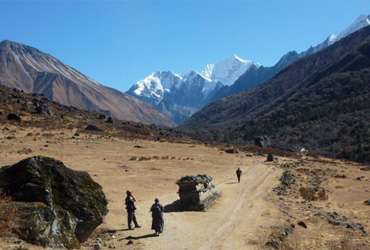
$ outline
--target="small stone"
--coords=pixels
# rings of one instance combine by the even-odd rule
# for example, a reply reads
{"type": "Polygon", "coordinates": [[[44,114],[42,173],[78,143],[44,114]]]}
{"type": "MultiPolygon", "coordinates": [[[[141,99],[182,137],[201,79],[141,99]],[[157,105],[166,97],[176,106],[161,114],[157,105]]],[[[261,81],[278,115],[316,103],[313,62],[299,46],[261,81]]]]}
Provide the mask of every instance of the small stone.
{"type": "Polygon", "coordinates": [[[99,128],[95,125],[91,124],[90,124],[86,126],[85,130],[91,131],[95,131],[98,132],[103,130],[99,128]]]}
{"type": "Polygon", "coordinates": [[[17,113],[9,113],[7,116],[7,120],[17,121],[21,121],[21,118],[19,114],[17,113]]]}
{"type": "Polygon", "coordinates": [[[231,147],[233,148],[228,148],[224,149],[225,152],[231,154],[235,154],[239,152],[237,148],[231,147]]]}
{"type": "Polygon", "coordinates": [[[307,229],[307,224],[306,226],[305,222],[301,221],[300,220],[297,224],[302,227],[306,229],[307,229]]]}

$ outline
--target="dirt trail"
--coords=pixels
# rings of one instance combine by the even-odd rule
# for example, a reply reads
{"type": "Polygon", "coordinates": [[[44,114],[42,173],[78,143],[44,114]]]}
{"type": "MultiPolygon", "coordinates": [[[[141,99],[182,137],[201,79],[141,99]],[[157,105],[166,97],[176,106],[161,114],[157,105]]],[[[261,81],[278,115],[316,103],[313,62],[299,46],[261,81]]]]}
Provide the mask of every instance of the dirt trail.
{"type": "MultiPolygon", "coordinates": [[[[272,167],[260,164],[253,167],[243,169],[244,171],[242,182],[238,185],[234,179],[229,179],[224,183],[217,185],[218,189],[222,192],[222,196],[215,205],[206,213],[201,212],[169,213],[165,214],[165,231],[163,235],[153,238],[146,234],[141,234],[142,229],[128,233],[128,235],[139,238],[135,241],[140,243],[141,249],[196,249],[205,250],[228,249],[257,249],[259,234],[262,226],[269,222],[265,217],[275,209],[271,203],[270,206],[266,200],[277,180],[280,172],[272,167]]],[[[160,197],[162,201],[169,201],[175,197],[160,197]]],[[[150,222],[145,220],[145,227],[149,226],[150,222]]]]}

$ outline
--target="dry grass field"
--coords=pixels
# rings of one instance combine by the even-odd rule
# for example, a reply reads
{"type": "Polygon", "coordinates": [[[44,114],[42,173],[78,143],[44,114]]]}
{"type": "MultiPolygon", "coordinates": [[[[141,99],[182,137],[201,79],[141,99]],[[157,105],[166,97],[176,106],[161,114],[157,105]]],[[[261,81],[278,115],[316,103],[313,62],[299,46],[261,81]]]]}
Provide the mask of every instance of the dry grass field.
{"type": "MultiPolygon", "coordinates": [[[[241,249],[265,249],[267,243],[277,241],[280,249],[369,249],[370,241],[368,235],[357,228],[351,228],[347,225],[360,223],[366,232],[370,229],[370,207],[363,204],[364,200],[370,199],[370,171],[365,171],[363,167],[353,163],[323,159],[298,159],[280,158],[273,163],[265,163],[266,156],[247,152],[228,154],[218,148],[197,144],[160,142],[141,140],[130,140],[95,134],[78,133],[73,129],[43,130],[39,128],[16,127],[8,124],[0,126],[0,166],[13,164],[24,158],[36,155],[50,156],[62,161],[72,169],[87,171],[103,188],[109,202],[109,212],[103,224],[97,229],[95,234],[83,245],[82,249],[94,249],[99,242],[102,249],[207,249],[211,250],[224,249],[236,250],[241,249]],[[182,175],[207,174],[214,178],[214,182],[221,195],[214,206],[206,212],[174,212],[165,214],[165,232],[159,237],[152,237],[151,225],[150,206],[156,196],[164,206],[177,199],[177,187],[175,183],[182,175]],[[131,190],[137,199],[137,216],[142,228],[128,231],[123,203],[126,190],[131,190]],[[280,185],[280,176],[287,169],[294,175],[296,182],[288,187],[285,193],[278,195],[275,188],[280,185]],[[322,199],[310,200],[304,199],[304,189],[312,186],[317,189],[325,189],[322,199]],[[329,222],[327,213],[336,211],[339,216],[345,216],[344,223],[337,225],[329,222]],[[234,175],[237,166],[243,170],[242,182],[238,184],[234,175]],[[306,229],[297,223],[304,222],[306,229]],[[288,233],[281,235],[281,230],[288,233]]],[[[0,242],[0,249],[39,249],[39,248],[6,236],[0,242]]]]}

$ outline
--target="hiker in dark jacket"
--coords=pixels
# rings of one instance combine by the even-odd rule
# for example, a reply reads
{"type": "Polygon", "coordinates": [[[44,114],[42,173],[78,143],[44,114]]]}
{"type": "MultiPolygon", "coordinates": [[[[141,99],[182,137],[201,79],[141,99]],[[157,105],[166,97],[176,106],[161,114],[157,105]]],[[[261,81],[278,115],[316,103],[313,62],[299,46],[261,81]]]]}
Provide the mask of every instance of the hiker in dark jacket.
{"type": "Polygon", "coordinates": [[[137,221],[135,213],[136,208],[134,203],[137,201],[130,191],[127,191],[126,193],[127,195],[125,199],[125,202],[127,213],[128,228],[131,229],[132,229],[132,222],[133,222],[136,228],[140,228],[140,226],[137,221]]]}
{"type": "Polygon", "coordinates": [[[151,208],[152,218],[152,225],[151,229],[154,230],[155,230],[155,235],[158,236],[159,236],[159,234],[163,232],[164,224],[163,212],[164,210],[162,205],[160,204],[158,199],[156,198],[154,203],[151,208]]]}
{"type": "Polygon", "coordinates": [[[242,172],[242,171],[239,167],[236,171],[236,175],[237,177],[238,183],[240,183],[242,172]]]}

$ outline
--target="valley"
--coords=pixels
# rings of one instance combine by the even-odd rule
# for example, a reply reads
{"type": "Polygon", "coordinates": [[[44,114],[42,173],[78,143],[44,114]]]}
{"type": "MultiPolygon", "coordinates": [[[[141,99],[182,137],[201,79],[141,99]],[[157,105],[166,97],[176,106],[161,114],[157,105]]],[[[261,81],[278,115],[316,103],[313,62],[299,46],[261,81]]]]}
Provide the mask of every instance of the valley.
{"type": "Polygon", "coordinates": [[[236,1],[213,2],[201,1],[75,1],[72,5],[66,1],[57,1],[52,4],[42,1],[12,3],[0,0],[2,12],[0,38],[0,250],[40,250],[44,249],[119,250],[370,250],[370,14],[357,15],[368,8],[368,3],[298,2],[236,1]],[[249,55],[248,59],[241,58],[234,51],[249,55]]]}
{"type": "MultiPolygon", "coordinates": [[[[265,162],[266,155],[251,152],[225,153],[222,146],[216,147],[195,143],[174,143],[116,137],[110,137],[81,132],[76,137],[74,129],[44,129],[29,127],[20,127],[9,124],[1,124],[0,137],[1,166],[11,164],[32,155],[43,155],[61,160],[68,166],[76,170],[87,171],[103,188],[108,200],[109,212],[104,222],[87,242],[83,244],[82,249],[92,249],[97,244],[103,249],[264,249],[276,244],[283,249],[333,249],[332,245],[349,244],[353,247],[343,249],[368,249],[370,239],[367,233],[370,227],[368,208],[363,202],[369,198],[370,171],[366,171],[367,167],[349,162],[301,156],[287,157],[279,157],[272,163],[265,162]],[[221,198],[206,212],[178,212],[165,213],[165,232],[159,237],[151,237],[149,207],[157,196],[163,205],[168,204],[177,199],[177,191],[176,180],[185,175],[204,173],[213,176],[215,185],[221,192],[221,198]],[[125,190],[131,190],[137,199],[137,216],[142,228],[128,232],[123,204],[125,190]],[[310,200],[299,192],[301,187],[325,190],[324,198],[310,200]],[[284,171],[289,171],[294,177],[294,183],[285,184],[280,179],[284,171]],[[342,224],[329,223],[326,216],[335,211],[342,224]],[[243,170],[242,182],[237,184],[234,172],[238,166],[243,170]],[[300,227],[299,222],[304,222],[307,228],[300,227]],[[282,230],[288,233],[281,236],[282,230]],[[340,216],[345,216],[342,222],[340,216]]],[[[31,250],[40,248],[12,238],[2,238],[0,249],[17,249],[21,246],[31,250]]]]}

